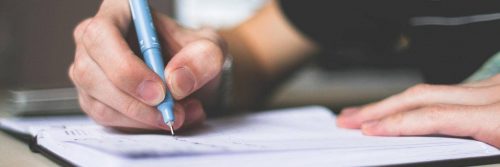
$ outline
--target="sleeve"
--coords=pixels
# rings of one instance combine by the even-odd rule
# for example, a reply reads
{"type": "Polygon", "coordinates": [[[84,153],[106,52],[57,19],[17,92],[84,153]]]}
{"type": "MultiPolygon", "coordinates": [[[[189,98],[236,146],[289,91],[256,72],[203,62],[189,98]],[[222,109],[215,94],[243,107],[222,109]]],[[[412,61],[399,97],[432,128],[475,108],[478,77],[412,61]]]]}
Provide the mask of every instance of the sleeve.
{"type": "Polygon", "coordinates": [[[336,46],[353,44],[373,47],[376,49],[384,49],[389,46],[393,46],[396,39],[398,39],[404,26],[401,21],[406,17],[404,14],[395,15],[392,13],[402,13],[404,3],[394,0],[377,1],[369,0],[280,0],[280,5],[284,14],[292,25],[299,31],[320,45],[324,49],[335,49],[336,46]]]}

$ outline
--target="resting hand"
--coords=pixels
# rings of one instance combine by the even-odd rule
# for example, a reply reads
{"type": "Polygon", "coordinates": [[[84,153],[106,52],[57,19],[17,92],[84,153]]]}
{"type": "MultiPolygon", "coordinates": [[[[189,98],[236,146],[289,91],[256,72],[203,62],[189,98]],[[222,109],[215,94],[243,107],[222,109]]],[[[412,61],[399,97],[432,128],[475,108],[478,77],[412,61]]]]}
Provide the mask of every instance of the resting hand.
{"type": "Polygon", "coordinates": [[[151,70],[147,66],[132,50],[138,50],[136,35],[131,29],[131,16],[127,0],[105,0],[94,17],[83,21],[75,28],[74,37],[76,44],[75,59],[69,70],[69,75],[78,90],[81,108],[98,123],[107,126],[121,128],[148,129],[169,129],[163,122],[160,114],[154,106],[161,102],[165,96],[165,90],[170,90],[173,96],[177,101],[174,108],[176,120],[173,128],[177,129],[197,124],[204,120],[205,115],[201,101],[193,95],[200,91],[209,92],[205,90],[215,87],[212,81],[216,81],[221,70],[225,53],[225,45],[222,39],[213,31],[206,29],[197,31],[185,29],[179,26],[172,20],[166,16],[156,12],[153,13],[156,28],[161,39],[163,52],[165,59],[168,63],[165,70],[167,86],[163,84],[162,80],[151,70]]]}
{"type": "Polygon", "coordinates": [[[435,134],[456,136],[463,137],[470,137],[482,141],[500,148],[500,75],[496,75],[490,79],[478,82],[451,86],[439,85],[428,85],[424,84],[415,86],[402,93],[395,95],[376,103],[370,104],[360,107],[352,107],[344,109],[338,119],[337,123],[339,127],[361,129],[364,134],[369,135],[394,136],[417,135],[428,135],[435,134]]]}

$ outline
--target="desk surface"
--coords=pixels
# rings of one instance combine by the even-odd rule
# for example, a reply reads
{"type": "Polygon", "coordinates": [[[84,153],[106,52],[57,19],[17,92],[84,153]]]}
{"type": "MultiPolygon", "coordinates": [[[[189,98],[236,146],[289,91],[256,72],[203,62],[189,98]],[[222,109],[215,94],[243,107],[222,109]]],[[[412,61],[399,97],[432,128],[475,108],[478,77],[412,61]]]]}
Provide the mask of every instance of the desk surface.
{"type": "Polygon", "coordinates": [[[40,154],[32,153],[28,147],[28,145],[1,131],[0,132],[0,166],[17,166],[22,167],[27,166],[25,167],[32,166],[42,167],[49,166],[57,166],[57,164],[46,158],[40,154]]]}

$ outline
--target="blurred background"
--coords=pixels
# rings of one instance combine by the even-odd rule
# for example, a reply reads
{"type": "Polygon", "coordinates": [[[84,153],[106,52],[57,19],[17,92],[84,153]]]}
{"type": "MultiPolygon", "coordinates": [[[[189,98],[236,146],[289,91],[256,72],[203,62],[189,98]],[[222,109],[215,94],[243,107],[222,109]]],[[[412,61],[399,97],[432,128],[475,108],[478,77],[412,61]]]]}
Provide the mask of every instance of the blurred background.
{"type": "MultiPolygon", "coordinates": [[[[77,23],[85,18],[93,16],[100,4],[100,0],[71,1],[53,0],[0,0],[0,89],[3,93],[1,103],[22,102],[23,98],[31,97],[30,91],[34,90],[73,87],[67,75],[67,69],[74,57],[74,43],[72,39],[72,32],[77,23]]],[[[339,108],[346,105],[359,104],[379,99],[400,91],[416,83],[421,82],[419,73],[410,69],[390,70],[362,69],[352,69],[339,71],[325,70],[319,68],[312,62],[310,66],[304,68],[293,76],[288,82],[278,89],[269,104],[270,108],[317,104],[328,106],[332,108],[339,108]]],[[[230,28],[251,17],[267,0],[152,0],[151,2],[156,9],[178,19],[181,24],[189,27],[196,28],[202,26],[209,26],[217,28],[230,28]]],[[[68,96],[69,100],[75,102],[76,100],[74,92],[70,89],[52,93],[54,97],[68,96]]],[[[69,103],[73,108],[77,108],[76,103],[69,103]]],[[[8,107],[0,111],[13,110],[8,107]]]]}

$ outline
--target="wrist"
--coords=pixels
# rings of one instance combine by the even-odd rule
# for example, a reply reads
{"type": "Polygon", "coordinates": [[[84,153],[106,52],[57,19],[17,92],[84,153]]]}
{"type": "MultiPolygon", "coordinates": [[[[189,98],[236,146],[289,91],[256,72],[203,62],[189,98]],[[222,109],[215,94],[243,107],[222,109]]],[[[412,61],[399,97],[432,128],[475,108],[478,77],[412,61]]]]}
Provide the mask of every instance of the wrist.
{"type": "Polygon", "coordinates": [[[233,107],[232,106],[231,93],[232,95],[232,81],[233,63],[233,59],[231,55],[227,55],[223,64],[221,73],[215,83],[211,87],[210,85],[209,96],[204,97],[204,104],[206,113],[209,117],[213,117],[225,115],[229,114],[233,107]]]}

